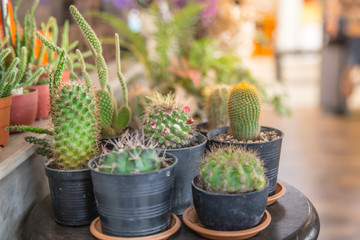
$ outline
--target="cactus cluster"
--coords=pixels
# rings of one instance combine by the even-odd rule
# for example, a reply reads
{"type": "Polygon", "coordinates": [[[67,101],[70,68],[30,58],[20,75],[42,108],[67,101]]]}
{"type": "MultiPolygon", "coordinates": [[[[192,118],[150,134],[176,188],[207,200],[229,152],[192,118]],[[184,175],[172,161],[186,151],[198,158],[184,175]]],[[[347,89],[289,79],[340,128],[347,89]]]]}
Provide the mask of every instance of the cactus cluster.
{"type": "Polygon", "coordinates": [[[151,140],[161,148],[180,148],[190,144],[190,142],[193,137],[193,132],[192,125],[194,122],[189,113],[190,109],[189,107],[181,107],[177,105],[174,95],[170,94],[164,96],[158,93],[154,97],[150,98],[150,102],[146,110],[144,117],[144,124],[143,122],[145,137],[153,139],[151,140]]]}
{"type": "Polygon", "coordinates": [[[149,172],[157,170],[161,168],[162,158],[158,157],[158,153],[154,149],[148,148],[141,146],[129,147],[127,146],[125,147],[107,154],[102,158],[102,162],[98,169],[101,172],[116,174],[125,174],[142,173],[149,172]]]}
{"type": "Polygon", "coordinates": [[[239,148],[231,147],[223,148],[214,149],[205,156],[200,168],[200,176],[202,185],[206,190],[211,192],[232,194],[237,193],[244,193],[262,189],[267,184],[263,166],[261,160],[252,153],[239,148]]]}
{"type": "Polygon", "coordinates": [[[108,71],[106,63],[102,54],[102,49],[100,41],[93,30],[80,13],[72,4],[70,7],[70,11],[74,19],[80,28],[88,43],[95,61],[101,88],[101,90],[97,91],[96,95],[99,102],[100,114],[100,118],[103,136],[113,136],[121,133],[128,124],[131,118],[131,111],[128,105],[127,87],[121,71],[120,56],[120,47],[118,34],[115,34],[116,60],[117,62],[117,74],[122,88],[123,100],[123,105],[119,109],[116,105],[116,102],[108,84],[108,71]]]}
{"type": "Polygon", "coordinates": [[[236,139],[241,140],[251,140],[255,139],[259,136],[260,132],[260,128],[259,121],[261,109],[261,100],[259,94],[257,90],[254,86],[246,83],[244,81],[240,84],[236,85],[231,88],[229,95],[227,107],[228,115],[230,122],[230,127],[231,133],[236,139]]]}
{"type": "Polygon", "coordinates": [[[228,97],[230,88],[226,86],[219,86],[215,88],[206,96],[205,103],[205,109],[208,122],[208,127],[209,129],[213,129],[221,127],[226,126],[228,125],[227,106],[228,97]]]}
{"type": "Polygon", "coordinates": [[[27,56],[28,56],[26,47],[21,47],[21,53],[20,58],[18,57],[13,58],[13,59],[8,67],[6,67],[6,59],[12,51],[9,48],[1,51],[0,56],[0,98],[2,98],[10,96],[12,90],[16,88],[20,88],[28,85],[35,81],[42,73],[44,69],[40,68],[33,74],[29,75],[27,81],[20,83],[25,73],[27,65],[27,56]]]}
{"type": "MultiPolygon", "coordinates": [[[[60,169],[73,169],[86,168],[87,161],[96,156],[99,152],[98,143],[100,126],[99,128],[98,112],[95,94],[89,81],[86,81],[85,84],[79,80],[75,82],[73,81],[68,85],[61,85],[61,78],[65,62],[65,50],[61,50],[59,60],[56,71],[54,75],[50,74],[50,111],[52,122],[52,130],[45,129],[28,126],[14,126],[9,128],[25,131],[29,131],[37,133],[45,133],[51,136],[52,140],[50,141],[33,137],[26,137],[26,141],[40,145],[37,152],[53,158],[53,164],[60,169]]],[[[82,69],[85,70],[85,65],[82,69]]]]}

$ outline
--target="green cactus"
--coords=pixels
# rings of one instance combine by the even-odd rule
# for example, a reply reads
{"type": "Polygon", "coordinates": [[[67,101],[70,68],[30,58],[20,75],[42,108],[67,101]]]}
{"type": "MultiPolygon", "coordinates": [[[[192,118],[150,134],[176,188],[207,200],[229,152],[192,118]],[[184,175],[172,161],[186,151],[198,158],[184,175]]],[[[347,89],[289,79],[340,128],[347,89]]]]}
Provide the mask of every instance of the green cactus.
{"type": "Polygon", "coordinates": [[[52,157],[57,168],[62,169],[75,169],[86,168],[88,160],[96,156],[99,152],[98,144],[99,134],[99,127],[98,112],[95,94],[90,85],[77,81],[65,86],[61,84],[61,78],[65,62],[65,50],[62,50],[59,59],[56,71],[54,75],[50,74],[50,98],[51,106],[50,111],[53,129],[52,131],[46,129],[36,128],[29,126],[17,126],[9,127],[9,129],[15,129],[29,131],[37,133],[46,133],[52,137],[51,145],[47,140],[26,137],[26,141],[38,144],[42,147],[38,149],[37,153],[52,157]]]}
{"type": "Polygon", "coordinates": [[[230,122],[230,129],[232,134],[236,139],[241,140],[251,140],[255,139],[259,136],[260,130],[259,120],[260,116],[261,108],[261,100],[259,94],[257,90],[254,86],[247,83],[243,81],[242,83],[237,85],[233,86],[229,93],[228,106],[228,114],[230,122]]]}
{"type": "Polygon", "coordinates": [[[214,149],[210,152],[208,152],[200,166],[200,176],[202,184],[205,190],[217,193],[244,193],[263,189],[266,185],[266,178],[264,174],[264,169],[261,160],[254,155],[254,154],[235,147],[229,147],[225,148],[220,148],[214,149]]]}
{"type": "Polygon", "coordinates": [[[108,78],[108,71],[106,63],[102,53],[101,43],[93,30],[80,13],[72,4],[70,7],[70,11],[74,19],[80,28],[87,41],[95,60],[96,66],[101,88],[101,90],[97,91],[96,95],[99,102],[100,110],[100,115],[103,136],[109,136],[109,134],[120,134],[130,122],[131,116],[131,111],[128,105],[128,95],[125,81],[121,72],[120,57],[120,46],[118,34],[115,34],[116,62],[117,60],[117,72],[118,78],[122,87],[123,101],[123,105],[118,108],[114,97],[109,89],[108,78]]]}
{"type": "Polygon", "coordinates": [[[209,130],[229,125],[228,124],[227,107],[227,102],[230,88],[226,86],[219,86],[215,88],[211,91],[211,93],[206,97],[205,104],[205,109],[207,117],[209,130]]]}
{"type": "Polygon", "coordinates": [[[141,173],[153,171],[157,170],[161,168],[162,158],[158,157],[158,153],[154,149],[148,148],[144,148],[143,146],[129,147],[127,146],[122,149],[106,154],[102,159],[102,163],[99,167],[99,171],[104,172],[116,174],[124,174],[141,173]]]}
{"type": "Polygon", "coordinates": [[[21,47],[21,56],[13,58],[11,62],[7,68],[6,65],[6,59],[12,51],[9,49],[1,50],[0,57],[0,99],[5,97],[10,96],[12,90],[16,88],[20,88],[29,85],[37,79],[43,72],[43,68],[39,68],[34,74],[29,75],[27,80],[21,84],[20,82],[24,75],[26,70],[27,62],[27,51],[26,47],[21,47]]]}
{"type": "Polygon", "coordinates": [[[144,117],[144,124],[143,122],[145,136],[152,139],[160,148],[180,148],[190,144],[190,142],[193,137],[193,130],[191,126],[194,122],[189,113],[190,109],[189,107],[182,108],[176,104],[174,95],[170,94],[164,96],[158,93],[154,97],[150,99],[149,107],[148,105],[144,117]]]}

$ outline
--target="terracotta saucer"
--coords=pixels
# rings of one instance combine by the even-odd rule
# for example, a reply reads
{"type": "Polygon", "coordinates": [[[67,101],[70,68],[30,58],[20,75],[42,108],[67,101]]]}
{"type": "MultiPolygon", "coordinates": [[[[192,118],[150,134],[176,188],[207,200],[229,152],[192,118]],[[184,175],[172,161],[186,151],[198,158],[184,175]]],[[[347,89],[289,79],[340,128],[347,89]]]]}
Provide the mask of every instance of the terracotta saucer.
{"type": "Polygon", "coordinates": [[[275,189],[275,194],[271,196],[269,196],[267,202],[267,206],[268,206],[274,203],[279,199],[286,193],[286,189],[284,185],[279,182],[277,182],[276,191],[275,189]]]}
{"type": "Polygon", "coordinates": [[[208,229],[204,227],[201,223],[195,210],[194,206],[190,206],[183,214],[183,220],[186,225],[200,235],[210,239],[219,240],[237,240],[250,238],[266,228],[271,222],[271,218],[270,214],[266,209],[262,219],[258,225],[252,228],[243,230],[235,231],[221,231],[208,229]]]}
{"type": "Polygon", "coordinates": [[[101,222],[99,217],[98,217],[91,223],[90,228],[91,233],[97,238],[101,240],[163,240],[167,239],[172,235],[177,232],[181,225],[180,219],[175,215],[171,213],[171,224],[169,229],[163,232],[152,235],[140,237],[119,237],[107,235],[103,234],[101,228],[101,222]]]}

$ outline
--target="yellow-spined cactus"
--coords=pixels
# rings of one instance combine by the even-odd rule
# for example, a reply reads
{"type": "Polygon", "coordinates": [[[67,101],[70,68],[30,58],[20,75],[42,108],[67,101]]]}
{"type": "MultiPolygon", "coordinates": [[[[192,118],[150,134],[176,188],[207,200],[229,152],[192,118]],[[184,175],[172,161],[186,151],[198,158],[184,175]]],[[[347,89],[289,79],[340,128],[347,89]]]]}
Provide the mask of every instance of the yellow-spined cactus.
{"type": "Polygon", "coordinates": [[[254,86],[243,81],[242,83],[237,85],[233,86],[229,93],[228,106],[228,114],[230,122],[230,128],[233,135],[236,139],[241,140],[252,140],[258,137],[260,130],[259,120],[260,116],[261,108],[261,100],[259,94],[257,90],[254,86]]]}

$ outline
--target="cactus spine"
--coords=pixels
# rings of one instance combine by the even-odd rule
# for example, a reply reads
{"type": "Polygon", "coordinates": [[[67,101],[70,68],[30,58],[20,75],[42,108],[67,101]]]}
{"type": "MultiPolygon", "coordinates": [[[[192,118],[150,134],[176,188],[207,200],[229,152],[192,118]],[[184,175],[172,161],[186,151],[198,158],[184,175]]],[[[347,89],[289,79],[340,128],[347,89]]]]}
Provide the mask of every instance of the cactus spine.
{"type": "Polygon", "coordinates": [[[101,126],[103,128],[102,135],[107,136],[121,133],[128,124],[131,117],[131,111],[128,105],[128,95],[125,81],[121,72],[120,57],[120,53],[119,36],[115,34],[116,59],[117,63],[117,72],[118,78],[122,87],[123,101],[123,105],[117,109],[115,100],[109,88],[108,81],[108,70],[102,52],[101,43],[93,30],[80,13],[72,4],[70,7],[70,12],[80,28],[87,41],[93,55],[95,59],[96,67],[101,87],[101,89],[95,93],[99,103],[100,112],[101,126]]]}
{"type": "Polygon", "coordinates": [[[242,83],[237,85],[233,86],[229,93],[228,106],[228,114],[230,122],[230,126],[231,132],[236,139],[241,140],[251,140],[255,139],[259,136],[260,130],[259,120],[260,116],[261,108],[261,102],[259,94],[257,90],[254,86],[247,83],[243,81],[242,83]]]}
{"type": "Polygon", "coordinates": [[[144,133],[147,138],[151,138],[156,143],[158,147],[165,148],[180,148],[188,145],[193,137],[191,126],[194,122],[189,113],[190,109],[189,107],[183,108],[177,105],[174,95],[170,94],[164,96],[158,93],[157,93],[154,98],[150,98],[150,102],[148,107],[144,116],[144,133]]]}
{"type": "Polygon", "coordinates": [[[207,97],[205,101],[205,109],[207,117],[209,130],[210,129],[214,129],[220,127],[227,126],[228,124],[227,107],[227,103],[229,92],[229,87],[225,86],[219,86],[212,90],[210,94],[207,97]]]}
{"type": "Polygon", "coordinates": [[[50,145],[47,141],[35,138],[27,138],[26,141],[35,143],[41,146],[37,152],[52,157],[57,168],[62,169],[73,169],[86,168],[88,160],[94,157],[99,153],[98,142],[99,134],[98,111],[97,111],[95,94],[89,85],[83,83],[79,80],[66,86],[61,84],[61,78],[65,62],[65,50],[61,50],[61,52],[55,74],[50,76],[50,97],[51,107],[50,112],[52,119],[53,130],[42,129],[29,126],[18,126],[10,127],[10,129],[16,129],[35,132],[36,133],[47,133],[54,139],[50,145]]]}
{"type": "Polygon", "coordinates": [[[200,175],[202,184],[206,191],[220,193],[244,193],[259,190],[265,187],[267,182],[261,160],[251,153],[235,147],[229,147],[223,148],[214,149],[206,155],[200,167],[200,175]]]}

